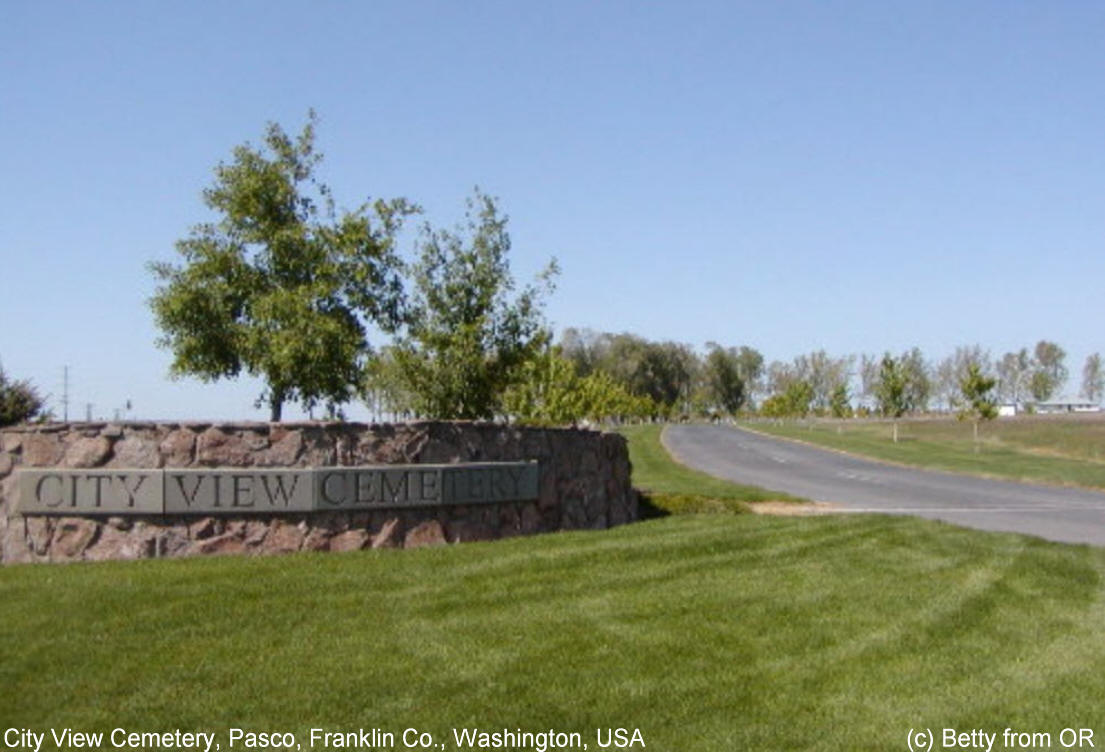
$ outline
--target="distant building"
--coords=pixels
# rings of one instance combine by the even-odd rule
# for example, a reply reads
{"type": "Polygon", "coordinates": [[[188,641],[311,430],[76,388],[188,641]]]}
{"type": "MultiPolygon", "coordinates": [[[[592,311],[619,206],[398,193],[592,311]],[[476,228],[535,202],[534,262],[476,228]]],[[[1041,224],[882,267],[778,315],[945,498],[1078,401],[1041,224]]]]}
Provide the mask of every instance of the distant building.
{"type": "Polygon", "coordinates": [[[1019,411],[1018,405],[1015,403],[1002,403],[997,406],[998,412],[998,417],[1013,417],[1017,415],[1019,411]]]}
{"type": "Polygon", "coordinates": [[[1059,399],[1036,403],[1035,408],[1037,413],[1044,414],[1101,412],[1102,408],[1100,404],[1081,398],[1071,398],[1066,397],[1059,399]]]}

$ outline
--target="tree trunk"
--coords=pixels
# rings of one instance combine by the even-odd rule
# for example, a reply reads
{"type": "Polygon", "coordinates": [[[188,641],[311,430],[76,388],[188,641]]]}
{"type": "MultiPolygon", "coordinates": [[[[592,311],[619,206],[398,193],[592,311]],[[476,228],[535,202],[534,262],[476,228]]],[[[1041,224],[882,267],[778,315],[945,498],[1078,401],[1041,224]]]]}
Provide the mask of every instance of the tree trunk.
{"type": "Polygon", "coordinates": [[[270,401],[270,422],[276,423],[281,421],[283,398],[274,394],[270,401]]]}
{"type": "Polygon", "coordinates": [[[898,423],[896,419],[893,423],[893,443],[898,443],[898,423]]]}
{"type": "Polygon", "coordinates": [[[979,421],[975,420],[973,423],[974,452],[977,454],[979,451],[979,434],[978,436],[979,421]]]}

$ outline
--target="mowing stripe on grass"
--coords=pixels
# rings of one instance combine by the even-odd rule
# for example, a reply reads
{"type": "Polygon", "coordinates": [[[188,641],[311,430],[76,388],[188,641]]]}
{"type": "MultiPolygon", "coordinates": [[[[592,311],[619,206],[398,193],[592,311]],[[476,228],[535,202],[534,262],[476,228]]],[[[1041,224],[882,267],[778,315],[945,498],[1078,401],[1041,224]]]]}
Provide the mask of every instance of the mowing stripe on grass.
{"type": "Polygon", "coordinates": [[[288,730],[304,741],[313,726],[333,730],[420,728],[444,742],[453,728],[581,731],[587,741],[602,727],[640,728],[650,750],[898,749],[909,727],[1052,730],[1100,723],[1105,676],[1104,552],[899,517],[766,518],[749,515],[693,515],[656,520],[598,533],[571,533],[416,551],[11,567],[0,570],[0,686],[4,687],[3,717],[8,727],[159,730],[288,730]]]}

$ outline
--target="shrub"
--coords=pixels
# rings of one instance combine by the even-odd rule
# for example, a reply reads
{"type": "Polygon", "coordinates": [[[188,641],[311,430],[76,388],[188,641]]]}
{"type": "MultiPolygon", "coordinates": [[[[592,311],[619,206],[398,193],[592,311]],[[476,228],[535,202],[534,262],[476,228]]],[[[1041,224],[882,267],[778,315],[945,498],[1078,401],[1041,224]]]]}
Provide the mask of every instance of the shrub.
{"type": "Polygon", "coordinates": [[[0,427],[28,421],[38,418],[43,419],[47,417],[44,398],[40,395],[35,387],[27,380],[15,381],[10,380],[0,366],[0,427]]]}

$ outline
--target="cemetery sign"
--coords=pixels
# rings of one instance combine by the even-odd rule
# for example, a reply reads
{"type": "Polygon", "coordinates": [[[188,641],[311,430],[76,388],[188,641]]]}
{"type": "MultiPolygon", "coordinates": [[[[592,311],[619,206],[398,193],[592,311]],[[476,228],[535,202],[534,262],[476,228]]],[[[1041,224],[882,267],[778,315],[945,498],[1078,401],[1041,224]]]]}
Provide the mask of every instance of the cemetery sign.
{"type": "Polygon", "coordinates": [[[18,514],[84,516],[256,514],[307,513],[318,511],[353,511],[446,505],[458,505],[535,500],[538,496],[538,465],[537,461],[448,464],[391,465],[289,469],[231,468],[133,470],[101,468],[91,469],[32,468],[18,470],[18,514]]]}

